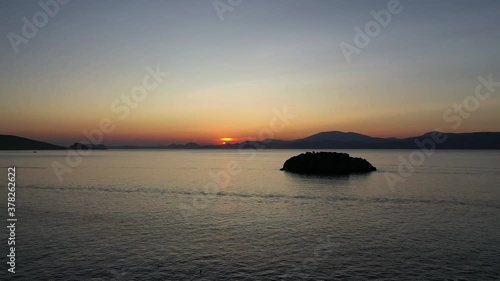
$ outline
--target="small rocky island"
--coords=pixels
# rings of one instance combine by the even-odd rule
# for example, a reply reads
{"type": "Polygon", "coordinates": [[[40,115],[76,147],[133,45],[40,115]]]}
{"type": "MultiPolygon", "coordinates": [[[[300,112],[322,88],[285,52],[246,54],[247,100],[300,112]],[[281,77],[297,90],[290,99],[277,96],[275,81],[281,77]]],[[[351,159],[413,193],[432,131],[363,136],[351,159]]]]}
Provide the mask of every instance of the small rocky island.
{"type": "Polygon", "coordinates": [[[360,158],[355,158],[346,153],[326,152],[308,152],[292,157],[285,162],[283,167],[281,170],[295,173],[306,174],[342,175],[354,173],[366,173],[376,171],[376,168],[370,164],[367,160],[360,158]]]}
{"type": "Polygon", "coordinates": [[[105,145],[99,144],[88,144],[76,142],[77,143],[75,143],[69,147],[70,149],[75,150],[107,150],[107,148],[105,145]]]}

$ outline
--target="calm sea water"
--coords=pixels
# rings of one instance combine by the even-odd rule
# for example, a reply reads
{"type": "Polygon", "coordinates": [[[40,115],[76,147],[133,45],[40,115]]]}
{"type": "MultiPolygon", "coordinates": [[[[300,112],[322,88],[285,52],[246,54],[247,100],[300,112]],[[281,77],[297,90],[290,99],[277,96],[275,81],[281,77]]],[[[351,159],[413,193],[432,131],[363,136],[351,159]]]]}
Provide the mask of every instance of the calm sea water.
{"type": "MultiPolygon", "coordinates": [[[[407,157],[410,151],[350,150],[351,155],[365,158],[380,170],[371,174],[334,177],[301,176],[279,171],[286,159],[303,151],[296,150],[266,150],[255,154],[212,150],[174,151],[142,150],[138,151],[96,151],[82,159],[81,164],[70,173],[65,174],[62,183],[56,178],[51,166],[54,161],[65,163],[66,152],[0,152],[0,164],[2,176],[1,206],[6,209],[7,166],[17,166],[17,208],[16,280],[368,280],[500,280],[500,151],[440,151],[433,154],[404,181],[391,189],[383,175],[387,172],[397,172],[399,163],[398,156],[407,157]]],[[[0,276],[11,277],[7,270],[7,231],[3,231],[1,249],[3,271],[0,276]]]]}

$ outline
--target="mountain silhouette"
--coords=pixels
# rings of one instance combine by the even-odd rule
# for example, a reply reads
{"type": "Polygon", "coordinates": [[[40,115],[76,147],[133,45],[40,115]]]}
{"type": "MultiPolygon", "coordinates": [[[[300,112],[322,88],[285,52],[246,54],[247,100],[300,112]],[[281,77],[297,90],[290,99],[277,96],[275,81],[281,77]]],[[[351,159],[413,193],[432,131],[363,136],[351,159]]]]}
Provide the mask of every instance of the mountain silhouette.
{"type": "Polygon", "coordinates": [[[387,139],[380,138],[376,138],[356,133],[350,132],[330,131],[332,132],[322,132],[305,138],[300,140],[301,141],[316,142],[327,141],[350,142],[376,142],[381,141],[379,142],[387,141],[387,139]]]}
{"type": "Polygon", "coordinates": [[[58,150],[65,149],[64,147],[51,144],[44,142],[34,140],[10,135],[0,135],[0,150],[58,150]]]}
{"type": "Polygon", "coordinates": [[[307,149],[420,149],[419,144],[432,141],[436,149],[500,149],[500,132],[457,133],[429,132],[420,136],[399,139],[393,137],[385,138],[373,137],[351,132],[345,132],[333,131],[331,132],[323,132],[304,138],[290,141],[273,139],[269,139],[258,142],[253,142],[247,141],[239,143],[220,145],[200,145],[195,147],[184,145],[177,145],[168,148],[183,149],[201,148],[204,149],[307,149]],[[441,143],[434,142],[432,136],[436,134],[447,140],[441,143]]]}
{"type": "Polygon", "coordinates": [[[69,147],[65,147],[51,144],[44,142],[21,137],[9,135],[0,135],[0,150],[62,150],[70,148],[74,150],[79,149],[87,150],[90,149],[107,149],[107,147],[103,145],[83,144],[79,143],[75,143],[69,147]]]}
{"type": "MultiPolygon", "coordinates": [[[[500,149],[500,132],[453,133],[428,132],[420,136],[399,139],[394,137],[386,138],[373,137],[352,132],[348,132],[330,131],[332,132],[323,132],[300,139],[294,140],[283,140],[269,139],[255,142],[247,141],[239,143],[229,143],[218,145],[202,145],[191,142],[186,144],[175,144],[156,146],[142,146],[138,145],[120,146],[91,145],[93,149],[210,149],[420,149],[423,142],[429,145],[429,141],[433,141],[432,146],[438,149],[500,149]],[[446,138],[444,142],[434,142],[432,137],[439,133],[441,138],[446,138]]],[[[0,150],[56,150],[65,149],[67,148],[21,137],[6,135],[0,135],[0,150]]],[[[76,143],[70,148],[75,149],[76,143]]]]}

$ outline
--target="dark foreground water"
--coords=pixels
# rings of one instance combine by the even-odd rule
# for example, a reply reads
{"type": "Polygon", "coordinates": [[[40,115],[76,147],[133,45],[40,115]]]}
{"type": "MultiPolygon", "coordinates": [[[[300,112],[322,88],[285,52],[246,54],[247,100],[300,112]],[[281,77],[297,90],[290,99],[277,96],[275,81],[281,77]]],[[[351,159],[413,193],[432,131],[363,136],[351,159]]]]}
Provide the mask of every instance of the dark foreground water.
{"type": "MultiPolygon", "coordinates": [[[[366,158],[380,170],[371,174],[329,178],[300,176],[279,171],[285,159],[302,151],[269,150],[253,154],[234,151],[97,151],[84,158],[80,165],[59,182],[51,166],[55,161],[65,164],[66,152],[0,152],[3,212],[5,218],[7,201],[7,166],[17,166],[16,280],[369,280],[500,280],[500,151],[447,151],[437,152],[425,159],[425,163],[392,188],[387,184],[384,174],[398,171],[399,156],[407,157],[411,151],[380,151],[361,150],[347,151],[352,155],[366,158]]],[[[2,232],[2,281],[14,276],[7,271],[7,231],[2,232]]]]}

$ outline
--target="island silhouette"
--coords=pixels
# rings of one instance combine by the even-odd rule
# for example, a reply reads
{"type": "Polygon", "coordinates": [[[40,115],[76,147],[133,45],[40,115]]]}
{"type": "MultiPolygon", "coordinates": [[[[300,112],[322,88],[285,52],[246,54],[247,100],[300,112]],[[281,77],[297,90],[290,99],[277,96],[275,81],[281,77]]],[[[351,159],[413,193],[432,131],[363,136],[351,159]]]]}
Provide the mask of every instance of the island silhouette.
{"type": "Polygon", "coordinates": [[[366,173],[376,171],[375,167],[365,159],[361,158],[350,157],[350,155],[346,153],[328,152],[316,152],[308,152],[292,157],[285,162],[281,170],[284,171],[301,174],[330,175],[347,175],[353,173],[366,173]]]}

